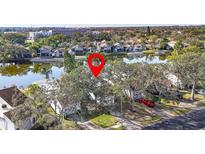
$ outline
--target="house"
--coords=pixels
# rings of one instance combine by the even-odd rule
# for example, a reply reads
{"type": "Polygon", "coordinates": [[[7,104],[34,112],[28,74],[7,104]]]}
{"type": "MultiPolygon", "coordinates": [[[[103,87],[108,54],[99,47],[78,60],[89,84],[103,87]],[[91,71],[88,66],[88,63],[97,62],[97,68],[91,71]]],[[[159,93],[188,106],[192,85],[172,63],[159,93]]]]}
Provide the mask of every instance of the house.
{"type": "MultiPolygon", "coordinates": [[[[57,114],[61,114],[66,115],[75,114],[76,112],[81,110],[81,106],[79,101],[79,103],[75,102],[77,103],[67,103],[65,104],[61,101],[52,99],[48,99],[47,101],[48,103],[53,109],[57,114]]],[[[43,91],[45,91],[45,95],[51,91],[49,90],[55,90],[57,91],[58,89],[56,85],[59,83],[55,80],[52,79],[48,80],[42,80],[34,82],[33,84],[38,84],[39,87],[46,90],[43,91]]]]}
{"type": "Polygon", "coordinates": [[[33,56],[31,54],[23,45],[19,44],[15,44],[14,47],[15,45],[16,55],[15,57],[18,59],[21,59],[30,58],[33,56]]]}
{"type": "Polygon", "coordinates": [[[173,48],[174,48],[174,47],[176,43],[176,41],[172,41],[168,42],[168,45],[173,48]]]}
{"type": "Polygon", "coordinates": [[[181,88],[182,84],[182,83],[180,79],[174,74],[167,72],[166,71],[165,75],[168,80],[169,80],[172,85],[177,87],[180,86],[181,88]]]}
{"type": "Polygon", "coordinates": [[[32,117],[28,117],[23,120],[14,122],[12,120],[12,116],[11,112],[15,110],[18,106],[23,105],[27,98],[19,89],[14,86],[12,87],[11,87],[3,89],[0,90],[0,129],[7,130],[24,129],[30,129],[33,125],[33,121],[32,117]],[[18,123],[18,125],[15,124],[18,123]],[[13,101],[16,100],[18,101],[13,101]]]}
{"type": "Polygon", "coordinates": [[[85,54],[85,50],[83,46],[81,45],[78,45],[74,46],[68,51],[70,54],[77,55],[84,55],[85,54]]]}
{"type": "Polygon", "coordinates": [[[98,50],[94,47],[89,47],[88,50],[88,52],[96,52],[98,50]]]}
{"type": "Polygon", "coordinates": [[[132,50],[132,46],[128,44],[124,45],[124,51],[129,52],[133,51],[132,50]]]}
{"type": "Polygon", "coordinates": [[[21,59],[27,59],[32,58],[32,57],[31,53],[30,53],[26,51],[22,51],[22,52],[16,54],[16,58],[21,59]]]}
{"type": "Polygon", "coordinates": [[[50,104],[54,111],[56,111],[57,114],[68,115],[66,116],[73,114],[74,114],[81,110],[81,106],[80,102],[76,103],[70,103],[69,105],[69,103],[65,105],[65,104],[57,100],[49,100],[48,103],[50,104]]]}
{"type": "Polygon", "coordinates": [[[65,49],[63,48],[59,48],[55,50],[52,52],[52,57],[64,57],[65,49]]]}
{"type": "Polygon", "coordinates": [[[97,97],[96,97],[94,93],[90,92],[89,94],[90,96],[90,100],[96,101],[97,104],[104,107],[109,106],[111,106],[115,104],[115,100],[114,102],[115,98],[114,96],[97,97]]]}
{"type": "Polygon", "coordinates": [[[108,43],[104,40],[102,41],[101,42],[97,44],[97,47],[98,51],[99,51],[108,52],[106,53],[111,52],[111,46],[107,44],[108,43]]]}
{"type": "Polygon", "coordinates": [[[42,47],[38,50],[37,55],[41,57],[48,57],[52,56],[52,47],[48,46],[44,46],[42,47]]]}
{"type": "Polygon", "coordinates": [[[117,42],[117,44],[116,42],[113,46],[113,52],[123,52],[124,50],[124,46],[117,42]]]}
{"type": "Polygon", "coordinates": [[[173,47],[171,46],[167,43],[166,45],[165,43],[165,50],[173,50],[173,47]]]}
{"type": "Polygon", "coordinates": [[[137,44],[133,46],[133,52],[137,52],[146,50],[146,46],[145,46],[141,44],[137,44]]]}

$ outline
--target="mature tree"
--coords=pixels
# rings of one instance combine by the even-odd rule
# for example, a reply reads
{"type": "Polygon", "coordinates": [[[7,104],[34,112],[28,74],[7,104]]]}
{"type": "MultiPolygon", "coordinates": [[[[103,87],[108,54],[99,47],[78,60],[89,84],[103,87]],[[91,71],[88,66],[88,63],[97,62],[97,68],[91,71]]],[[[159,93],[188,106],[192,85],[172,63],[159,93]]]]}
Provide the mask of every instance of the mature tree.
{"type": "Polygon", "coordinates": [[[26,48],[20,45],[13,44],[10,42],[9,41],[0,39],[0,61],[7,62],[5,61],[13,60],[17,58],[21,58],[19,59],[23,58],[22,55],[22,53],[27,52],[28,52],[26,48]]]}
{"type": "Polygon", "coordinates": [[[24,44],[26,39],[27,38],[25,34],[17,33],[5,33],[4,35],[3,33],[3,38],[6,40],[10,41],[12,44],[17,44],[15,43],[20,44],[24,44]]]}
{"type": "Polygon", "coordinates": [[[151,93],[158,94],[162,94],[166,89],[166,85],[163,84],[165,80],[167,80],[165,73],[164,73],[167,67],[168,66],[160,64],[158,65],[152,65],[144,63],[145,64],[139,63],[126,65],[126,64],[119,62],[118,62],[111,65],[110,76],[110,80],[113,84],[112,88],[115,95],[116,96],[121,99],[123,103],[128,103],[132,105],[134,95],[139,95],[140,97],[144,95],[147,95],[151,93]]]}
{"type": "Polygon", "coordinates": [[[192,100],[194,100],[195,88],[197,83],[202,80],[205,80],[205,55],[200,53],[198,53],[188,52],[188,53],[180,55],[172,62],[173,66],[173,69],[176,75],[178,76],[182,83],[183,83],[186,85],[190,85],[192,86],[191,99],[192,100]]]}
{"type": "Polygon", "coordinates": [[[51,70],[52,66],[51,64],[46,64],[42,66],[41,71],[40,73],[44,75],[45,75],[45,79],[49,79],[50,78],[49,75],[52,74],[52,68],[51,70]]]}
{"type": "Polygon", "coordinates": [[[72,71],[72,70],[76,68],[77,64],[77,62],[75,60],[75,56],[70,54],[66,51],[64,55],[64,67],[66,72],[68,73],[72,71]]]}
{"type": "Polygon", "coordinates": [[[28,118],[34,116],[32,115],[33,111],[33,107],[28,103],[24,103],[24,104],[17,106],[15,109],[11,110],[11,119],[15,124],[16,128],[22,129],[20,128],[24,127],[22,125],[22,121],[23,121],[28,118]]]}
{"type": "Polygon", "coordinates": [[[62,34],[55,34],[57,35],[53,35],[46,38],[43,38],[37,39],[33,45],[34,50],[35,49],[37,44],[37,46],[41,45],[40,46],[44,45],[53,47],[54,48],[58,47],[58,45],[62,43],[67,41],[68,38],[64,35],[62,34]]]}
{"type": "Polygon", "coordinates": [[[182,50],[184,46],[182,40],[180,40],[182,39],[178,40],[174,46],[174,50],[176,51],[176,55],[178,55],[180,50],[182,50]]]}
{"type": "Polygon", "coordinates": [[[168,55],[168,59],[171,60],[175,60],[173,59],[177,58],[178,55],[182,55],[188,53],[200,53],[201,51],[201,49],[199,47],[195,46],[189,46],[189,47],[176,50],[173,51],[169,57],[168,55]]]}
{"type": "Polygon", "coordinates": [[[150,36],[151,35],[151,31],[149,25],[147,28],[146,34],[147,32],[147,36],[150,36]]]}
{"type": "MultiPolygon", "coordinates": [[[[23,127],[22,128],[23,121],[29,118],[32,118],[36,128],[34,129],[40,129],[40,127],[44,129],[55,129],[61,122],[59,116],[51,114],[50,111],[50,107],[48,103],[48,91],[43,88],[41,88],[37,85],[31,85],[26,92],[29,96],[27,99],[24,99],[24,102],[16,107],[12,110],[11,111],[11,117],[15,124],[18,128],[22,129],[23,127]]],[[[23,95],[13,95],[15,96],[13,100],[13,101],[15,104],[21,102],[18,100],[22,99],[23,96],[26,97],[23,95]]]]}

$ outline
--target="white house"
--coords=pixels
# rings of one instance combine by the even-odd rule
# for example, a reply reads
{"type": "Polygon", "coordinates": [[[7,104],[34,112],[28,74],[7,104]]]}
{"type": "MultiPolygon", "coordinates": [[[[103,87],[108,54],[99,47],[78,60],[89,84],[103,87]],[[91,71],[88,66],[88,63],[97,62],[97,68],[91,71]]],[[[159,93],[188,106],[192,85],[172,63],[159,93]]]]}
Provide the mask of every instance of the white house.
{"type": "Polygon", "coordinates": [[[64,48],[60,48],[55,50],[52,52],[52,57],[64,57],[65,49],[64,48]]]}
{"type": "Polygon", "coordinates": [[[168,45],[173,48],[174,48],[174,47],[176,43],[176,41],[172,41],[168,42],[168,45]]]}
{"type": "Polygon", "coordinates": [[[42,47],[38,50],[37,55],[41,57],[47,57],[52,56],[52,50],[53,48],[49,46],[44,46],[42,47]]]}
{"type": "Polygon", "coordinates": [[[166,73],[166,75],[165,75],[167,79],[171,82],[171,84],[177,87],[178,86],[182,86],[182,83],[180,79],[175,75],[171,73],[166,73]]]}
{"type": "Polygon", "coordinates": [[[7,117],[5,113],[9,112],[12,108],[10,104],[8,103],[3,99],[1,93],[0,95],[0,129],[5,130],[15,130],[15,127],[12,121],[7,117]]]}

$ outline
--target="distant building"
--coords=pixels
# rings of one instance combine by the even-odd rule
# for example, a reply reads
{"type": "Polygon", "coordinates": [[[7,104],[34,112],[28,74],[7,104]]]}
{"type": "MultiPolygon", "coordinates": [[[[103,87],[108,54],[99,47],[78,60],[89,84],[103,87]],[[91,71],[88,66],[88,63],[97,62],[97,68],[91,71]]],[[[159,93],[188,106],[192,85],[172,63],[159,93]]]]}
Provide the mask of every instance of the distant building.
{"type": "Polygon", "coordinates": [[[41,31],[33,32],[29,32],[29,38],[27,39],[31,40],[34,40],[38,37],[43,36],[44,37],[51,36],[53,34],[52,30],[48,30],[50,31],[41,31]]]}

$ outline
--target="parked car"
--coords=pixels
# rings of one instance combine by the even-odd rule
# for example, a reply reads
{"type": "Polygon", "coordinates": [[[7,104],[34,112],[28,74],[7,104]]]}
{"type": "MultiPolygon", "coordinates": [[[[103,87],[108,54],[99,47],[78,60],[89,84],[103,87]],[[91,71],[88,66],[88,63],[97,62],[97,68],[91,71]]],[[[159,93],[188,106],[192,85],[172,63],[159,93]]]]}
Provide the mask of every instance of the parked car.
{"type": "Polygon", "coordinates": [[[138,100],[138,102],[145,105],[149,107],[154,107],[155,105],[155,103],[153,101],[144,99],[145,98],[142,98],[138,100]]]}

